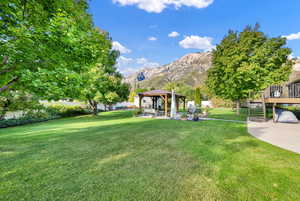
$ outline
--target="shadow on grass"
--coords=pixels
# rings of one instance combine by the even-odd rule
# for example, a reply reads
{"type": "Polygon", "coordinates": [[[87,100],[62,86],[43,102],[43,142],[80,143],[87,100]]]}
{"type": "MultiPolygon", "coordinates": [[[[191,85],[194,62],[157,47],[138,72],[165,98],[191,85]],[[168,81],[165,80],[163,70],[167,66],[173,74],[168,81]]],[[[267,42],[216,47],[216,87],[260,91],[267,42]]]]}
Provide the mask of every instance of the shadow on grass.
{"type": "MultiPolygon", "coordinates": [[[[0,158],[0,177],[4,188],[8,190],[0,195],[5,200],[19,200],[21,196],[25,200],[99,200],[103,201],[114,200],[130,200],[134,201],[149,200],[157,201],[192,200],[244,200],[234,197],[237,193],[227,194],[228,189],[224,189],[219,180],[219,172],[239,176],[235,168],[241,165],[240,156],[245,157],[245,162],[253,156],[248,154],[253,149],[259,148],[268,153],[261,143],[247,134],[246,125],[232,122],[210,121],[195,122],[167,120],[132,118],[129,112],[104,113],[97,117],[82,117],[63,119],[32,126],[26,131],[25,126],[19,129],[6,129],[2,131],[0,145],[1,149],[14,151],[16,153],[0,158]]],[[[246,189],[249,196],[257,193],[251,189],[246,189]]],[[[243,184],[232,190],[238,190],[243,184]]],[[[246,172],[239,174],[246,177],[246,172]]],[[[263,172],[267,177],[269,173],[263,172]]]]}

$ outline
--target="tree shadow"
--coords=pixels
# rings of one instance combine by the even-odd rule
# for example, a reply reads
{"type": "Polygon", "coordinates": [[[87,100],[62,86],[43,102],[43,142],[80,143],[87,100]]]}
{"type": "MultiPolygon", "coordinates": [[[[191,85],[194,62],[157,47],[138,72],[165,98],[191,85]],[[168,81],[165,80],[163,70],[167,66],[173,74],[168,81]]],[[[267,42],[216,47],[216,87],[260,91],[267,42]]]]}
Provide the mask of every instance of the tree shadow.
{"type": "Polygon", "coordinates": [[[188,193],[191,200],[202,200],[204,195],[209,195],[218,200],[220,193],[218,187],[213,180],[218,163],[231,161],[235,154],[240,153],[254,147],[258,146],[257,142],[247,134],[246,125],[232,122],[210,121],[195,122],[168,120],[129,118],[124,117],[117,120],[107,113],[108,117],[85,118],[79,117],[80,122],[85,122],[89,127],[71,127],[75,122],[66,120],[60,124],[51,123],[50,129],[61,126],[63,130],[46,130],[50,127],[43,128],[43,132],[32,135],[23,133],[20,129],[16,139],[13,135],[3,137],[0,144],[7,144],[15,147],[16,154],[2,159],[0,163],[2,167],[6,164],[3,172],[13,171],[0,178],[5,181],[18,182],[19,186],[25,186],[28,182],[32,185],[31,190],[25,188],[12,190],[10,195],[14,197],[13,193],[29,191],[38,198],[42,195],[32,189],[38,189],[45,196],[53,197],[64,196],[60,199],[71,200],[75,196],[93,200],[90,196],[94,196],[102,200],[121,200],[128,197],[132,200],[178,200],[188,193]],[[65,194],[56,194],[55,190],[59,192],[61,188],[69,192],[71,197],[65,194]],[[26,174],[26,180],[20,176],[26,174]],[[48,182],[46,187],[42,181],[48,182]],[[79,189],[81,185],[85,185],[83,189],[79,189]],[[211,189],[204,188],[211,185],[211,189]]]}

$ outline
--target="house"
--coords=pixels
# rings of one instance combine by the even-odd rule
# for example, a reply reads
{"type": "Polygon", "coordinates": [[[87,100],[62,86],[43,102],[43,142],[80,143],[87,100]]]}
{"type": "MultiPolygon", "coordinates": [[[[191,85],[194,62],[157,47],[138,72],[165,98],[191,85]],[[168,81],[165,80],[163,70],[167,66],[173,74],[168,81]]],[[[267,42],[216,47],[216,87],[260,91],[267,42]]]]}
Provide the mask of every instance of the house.
{"type": "MultiPolygon", "coordinates": [[[[262,106],[264,119],[266,119],[266,106],[268,105],[272,105],[273,109],[273,116],[275,116],[276,109],[276,105],[278,104],[293,105],[300,105],[300,62],[299,62],[294,65],[294,70],[290,76],[289,81],[283,84],[279,85],[274,85],[270,86],[262,92],[259,96],[260,97],[255,97],[252,95],[250,95],[248,103],[249,103],[249,107],[250,109],[252,104],[252,106],[256,106],[259,104],[263,105],[262,106]]],[[[249,109],[249,116],[251,112],[249,109]]]]}

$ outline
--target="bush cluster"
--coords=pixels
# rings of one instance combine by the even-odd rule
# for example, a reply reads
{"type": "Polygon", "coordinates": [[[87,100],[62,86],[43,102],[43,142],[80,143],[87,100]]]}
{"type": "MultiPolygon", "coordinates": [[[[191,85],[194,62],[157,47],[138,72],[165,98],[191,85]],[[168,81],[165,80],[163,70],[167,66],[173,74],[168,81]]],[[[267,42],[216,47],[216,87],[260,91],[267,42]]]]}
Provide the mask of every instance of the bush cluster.
{"type": "Polygon", "coordinates": [[[8,127],[24,125],[26,124],[33,123],[41,122],[50,120],[65,117],[69,117],[83,115],[90,114],[90,111],[89,111],[82,107],[78,106],[73,106],[55,105],[46,106],[43,110],[27,112],[24,116],[20,117],[21,118],[13,119],[1,120],[0,123],[0,128],[4,128],[8,127]]]}
{"type": "Polygon", "coordinates": [[[0,122],[0,128],[5,128],[7,127],[18,126],[33,123],[41,122],[50,120],[58,118],[58,116],[51,115],[46,113],[47,112],[38,112],[32,113],[34,112],[30,112],[21,117],[16,119],[17,118],[12,119],[2,120],[0,122]]]}
{"type": "Polygon", "coordinates": [[[83,115],[89,114],[92,113],[88,110],[80,106],[74,106],[56,105],[51,105],[46,108],[47,112],[48,113],[55,116],[65,117],[69,117],[83,115]]]}

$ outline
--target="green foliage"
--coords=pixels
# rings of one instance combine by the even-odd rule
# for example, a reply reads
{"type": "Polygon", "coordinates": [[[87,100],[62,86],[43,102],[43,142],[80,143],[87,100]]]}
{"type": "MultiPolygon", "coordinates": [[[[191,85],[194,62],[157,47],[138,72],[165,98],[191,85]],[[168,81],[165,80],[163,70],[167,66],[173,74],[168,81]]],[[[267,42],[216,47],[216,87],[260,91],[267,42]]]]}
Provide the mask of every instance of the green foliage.
{"type": "Polygon", "coordinates": [[[58,118],[60,116],[49,114],[51,113],[46,112],[46,110],[40,110],[36,111],[29,111],[25,112],[22,116],[18,118],[6,119],[0,120],[0,128],[5,128],[7,127],[18,126],[33,123],[41,122],[49,120],[58,118]]]}
{"type": "Polygon", "coordinates": [[[45,0],[41,1],[35,0],[24,1],[14,0],[3,0],[0,4],[0,31],[0,93],[10,89],[23,90],[39,96],[44,99],[50,99],[57,100],[61,98],[78,96],[78,90],[82,82],[81,73],[88,70],[97,63],[106,61],[111,47],[111,43],[107,35],[95,28],[90,15],[87,11],[88,3],[84,0],[77,1],[71,0],[45,0]]]}
{"type": "Polygon", "coordinates": [[[207,85],[213,94],[225,100],[237,101],[247,99],[250,92],[255,92],[263,90],[267,87],[272,84],[280,83],[287,80],[291,71],[292,63],[288,59],[288,55],[290,55],[291,51],[290,49],[285,47],[286,43],[286,39],[281,37],[273,38],[268,38],[263,32],[259,31],[259,27],[257,24],[254,28],[247,26],[241,33],[230,31],[229,32],[213,52],[213,67],[208,72],[208,76],[207,85]]]}
{"type": "Polygon", "coordinates": [[[135,92],[136,94],[141,93],[148,91],[148,89],[144,88],[139,88],[135,89],[135,92]]]}
{"type": "Polygon", "coordinates": [[[23,110],[23,114],[24,113],[21,117],[17,118],[7,119],[0,120],[0,128],[10,127],[14,126],[18,126],[26,124],[41,122],[45,121],[59,118],[64,117],[70,117],[89,114],[91,113],[90,111],[82,107],[78,106],[71,106],[61,105],[55,104],[57,105],[51,105],[46,107],[39,105],[39,108],[35,107],[35,110],[31,109],[32,110],[23,110]]]}
{"type": "Polygon", "coordinates": [[[0,4],[0,26],[1,30],[0,37],[0,92],[1,96],[5,96],[9,90],[28,92],[44,100],[57,100],[65,98],[82,99],[91,103],[94,109],[97,107],[97,103],[111,104],[127,99],[128,93],[128,86],[122,83],[122,78],[120,74],[116,72],[115,65],[119,52],[112,51],[112,42],[108,34],[95,27],[88,11],[88,4],[87,0],[45,0],[41,1],[35,0],[24,1],[12,0],[13,1],[3,0],[0,4]]]}
{"type": "Polygon", "coordinates": [[[35,110],[39,110],[43,109],[43,107],[39,102],[38,97],[22,91],[14,91],[11,90],[7,91],[3,92],[5,93],[0,94],[0,120],[3,119],[7,112],[11,112],[22,111],[25,113],[35,110]]]}
{"type": "Polygon", "coordinates": [[[232,108],[234,107],[234,103],[232,101],[228,100],[224,100],[220,98],[213,96],[215,97],[211,97],[211,99],[210,99],[212,103],[213,107],[218,108],[232,108]]]}
{"type": "Polygon", "coordinates": [[[201,107],[201,96],[200,89],[198,86],[195,90],[195,95],[194,93],[195,98],[194,96],[195,105],[199,107],[201,107]]]}
{"type": "Polygon", "coordinates": [[[129,95],[128,101],[133,103],[134,101],[135,96],[137,96],[136,92],[135,91],[131,91],[129,95]]]}
{"type": "Polygon", "coordinates": [[[142,111],[140,110],[136,110],[135,112],[134,110],[133,116],[136,117],[142,115],[142,111]]]}
{"type": "Polygon", "coordinates": [[[134,98],[136,95],[137,97],[139,93],[141,93],[145,92],[149,90],[156,90],[153,88],[148,89],[144,88],[136,88],[135,90],[131,91],[130,92],[128,100],[130,102],[134,102],[134,98]]]}
{"type": "Polygon", "coordinates": [[[52,115],[52,116],[69,117],[83,115],[90,114],[90,111],[80,106],[72,106],[60,105],[56,104],[58,105],[51,105],[46,107],[47,114],[48,113],[52,115]]]}
{"type": "Polygon", "coordinates": [[[186,84],[182,83],[174,82],[170,82],[168,83],[162,88],[168,91],[175,90],[176,93],[186,96],[187,100],[194,100],[194,89],[190,86],[186,84]]]}
{"type": "Polygon", "coordinates": [[[27,116],[20,118],[16,119],[12,119],[2,120],[0,122],[0,128],[4,128],[16,126],[19,126],[27,124],[42,122],[58,118],[56,117],[36,117],[27,116]]]}
{"type": "MultiPolygon", "coordinates": [[[[80,95],[80,99],[88,102],[90,106],[93,110],[96,116],[98,109],[97,107],[98,103],[102,103],[102,104],[111,106],[116,103],[128,100],[129,92],[130,94],[129,88],[129,84],[123,83],[122,76],[117,70],[114,65],[117,57],[111,57],[109,61],[102,65],[96,66],[89,71],[83,74],[84,83],[79,91],[80,95]]],[[[111,52],[112,55],[114,52],[111,52]]]]}

